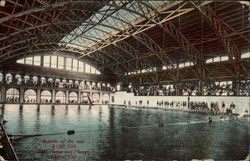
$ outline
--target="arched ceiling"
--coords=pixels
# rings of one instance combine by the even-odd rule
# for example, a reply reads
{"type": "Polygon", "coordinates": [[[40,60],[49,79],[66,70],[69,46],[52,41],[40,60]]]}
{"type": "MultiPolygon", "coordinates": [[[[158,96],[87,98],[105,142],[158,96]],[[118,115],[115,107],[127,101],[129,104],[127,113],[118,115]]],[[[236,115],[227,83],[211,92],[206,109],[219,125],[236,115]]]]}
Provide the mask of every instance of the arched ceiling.
{"type": "MultiPolygon", "coordinates": [[[[236,72],[240,72],[241,66],[240,55],[242,51],[249,50],[250,37],[249,18],[249,3],[215,1],[203,1],[199,2],[185,1],[114,1],[116,0],[100,1],[60,0],[38,0],[34,1],[24,0],[1,0],[0,13],[0,62],[8,61],[10,59],[15,59],[32,54],[38,51],[50,50],[55,52],[60,51],[69,51],[77,54],[78,58],[89,57],[120,74],[146,68],[166,66],[180,62],[189,61],[193,62],[198,69],[201,62],[210,57],[218,55],[228,55],[236,72]]],[[[198,77],[203,74],[196,70],[198,77]]],[[[171,75],[171,79],[175,79],[171,75]]]]}

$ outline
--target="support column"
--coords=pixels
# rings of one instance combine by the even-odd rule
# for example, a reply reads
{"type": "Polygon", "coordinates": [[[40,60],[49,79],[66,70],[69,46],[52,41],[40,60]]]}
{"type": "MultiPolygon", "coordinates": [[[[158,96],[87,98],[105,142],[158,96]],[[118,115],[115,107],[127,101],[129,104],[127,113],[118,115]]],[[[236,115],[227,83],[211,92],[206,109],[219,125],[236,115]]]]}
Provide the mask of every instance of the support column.
{"type": "Polygon", "coordinates": [[[40,66],[44,66],[44,56],[42,54],[41,57],[40,66]]]}
{"type": "Polygon", "coordinates": [[[41,103],[41,89],[39,87],[37,90],[36,101],[37,103],[41,103]]]}
{"type": "Polygon", "coordinates": [[[24,103],[24,88],[20,88],[20,103],[24,103]]]}
{"type": "Polygon", "coordinates": [[[240,82],[241,84],[240,80],[237,80],[236,85],[236,96],[239,96],[240,94],[240,82]]]}
{"type": "Polygon", "coordinates": [[[200,81],[199,82],[199,95],[203,96],[204,94],[204,82],[200,81]]]}
{"type": "Polygon", "coordinates": [[[69,103],[69,92],[70,91],[66,90],[65,95],[66,96],[65,103],[69,103]]]}
{"type": "Polygon", "coordinates": [[[178,87],[179,85],[177,81],[175,84],[175,96],[178,96],[179,94],[179,88],[178,87]]]}
{"type": "Polygon", "coordinates": [[[56,97],[56,93],[55,89],[52,89],[52,103],[55,103],[56,97]]]}
{"type": "Polygon", "coordinates": [[[77,101],[80,105],[81,101],[81,91],[78,91],[78,99],[77,101]]]}
{"type": "Polygon", "coordinates": [[[93,93],[91,91],[89,94],[89,97],[92,103],[93,98],[92,100],[93,96],[93,93]]]}
{"type": "Polygon", "coordinates": [[[179,84],[180,86],[179,81],[180,76],[179,67],[179,62],[177,66],[176,76],[177,80],[176,81],[176,89],[175,87],[176,92],[175,95],[178,96],[179,96],[179,84]]]}
{"type": "Polygon", "coordinates": [[[99,103],[102,104],[104,103],[102,101],[104,100],[102,98],[103,94],[104,93],[100,92],[100,99],[99,103]]]}
{"type": "Polygon", "coordinates": [[[5,86],[2,86],[1,91],[1,96],[0,101],[3,102],[1,103],[6,102],[6,90],[5,86]]]}

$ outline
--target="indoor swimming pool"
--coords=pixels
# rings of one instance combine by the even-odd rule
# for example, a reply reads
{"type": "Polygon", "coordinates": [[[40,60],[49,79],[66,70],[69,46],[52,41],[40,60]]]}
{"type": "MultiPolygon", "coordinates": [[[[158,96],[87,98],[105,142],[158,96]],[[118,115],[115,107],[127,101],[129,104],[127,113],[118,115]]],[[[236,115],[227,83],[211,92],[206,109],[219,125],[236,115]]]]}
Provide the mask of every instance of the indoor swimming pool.
{"type": "Polygon", "coordinates": [[[58,159],[59,160],[120,160],[129,159],[134,160],[138,159],[151,160],[180,160],[201,159],[230,160],[241,160],[247,158],[249,147],[249,122],[248,118],[243,118],[238,120],[224,121],[219,121],[219,116],[210,116],[214,121],[210,124],[207,123],[208,115],[175,111],[170,111],[159,109],[148,109],[136,108],[110,107],[106,105],[85,106],[68,105],[70,106],[60,105],[53,106],[49,105],[42,105],[39,107],[36,105],[25,105],[22,107],[18,105],[5,105],[3,110],[4,118],[7,122],[5,125],[8,134],[19,135],[12,137],[12,143],[19,159],[24,161],[31,160],[37,160],[41,161],[58,159]],[[75,130],[72,134],[68,135],[69,130],[75,130]],[[47,135],[33,136],[36,134],[45,134],[47,135]],[[165,126],[158,126],[161,122],[165,126]]]}

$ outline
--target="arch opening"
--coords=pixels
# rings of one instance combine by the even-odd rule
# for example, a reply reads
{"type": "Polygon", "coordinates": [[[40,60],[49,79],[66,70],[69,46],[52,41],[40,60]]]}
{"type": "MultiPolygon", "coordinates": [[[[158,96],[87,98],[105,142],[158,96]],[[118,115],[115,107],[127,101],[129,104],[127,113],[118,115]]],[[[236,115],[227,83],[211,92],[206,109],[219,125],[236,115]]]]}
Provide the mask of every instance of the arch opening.
{"type": "Polygon", "coordinates": [[[100,97],[99,93],[93,93],[92,98],[93,103],[100,103],[100,97]]]}
{"type": "Polygon", "coordinates": [[[78,98],[78,94],[75,92],[71,92],[69,95],[69,103],[77,103],[78,98]]]}
{"type": "Polygon", "coordinates": [[[44,103],[52,103],[52,95],[50,91],[46,90],[45,90],[41,92],[41,102],[44,103]]]}
{"type": "Polygon", "coordinates": [[[24,102],[29,103],[34,103],[38,100],[36,100],[37,95],[36,91],[32,89],[29,89],[25,91],[24,96],[24,102]]]}
{"type": "Polygon", "coordinates": [[[6,102],[11,103],[15,103],[20,102],[20,94],[18,89],[14,88],[9,88],[6,92],[6,102]]]}
{"type": "Polygon", "coordinates": [[[109,94],[103,94],[102,101],[104,104],[108,104],[110,99],[109,96],[109,94]]]}
{"type": "Polygon", "coordinates": [[[58,91],[56,94],[56,103],[66,103],[66,97],[64,92],[62,91],[58,91]]]}

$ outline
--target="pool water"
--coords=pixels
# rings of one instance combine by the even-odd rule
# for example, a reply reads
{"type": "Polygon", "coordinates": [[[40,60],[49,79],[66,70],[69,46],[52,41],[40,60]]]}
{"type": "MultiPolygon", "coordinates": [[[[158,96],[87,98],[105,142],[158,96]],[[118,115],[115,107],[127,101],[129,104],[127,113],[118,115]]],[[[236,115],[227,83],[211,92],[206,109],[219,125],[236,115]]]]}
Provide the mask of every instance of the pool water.
{"type": "Polygon", "coordinates": [[[220,116],[211,116],[213,120],[212,124],[207,124],[208,115],[189,113],[178,111],[169,111],[158,109],[149,109],[127,108],[100,106],[66,106],[60,105],[53,107],[49,105],[41,105],[39,109],[36,105],[24,105],[22,109],[17,105],[5,105],[4,111],[4,119],[8,121],[5,125],[7,133],[15,135],[52,134],[56,135],[50,135],[27,137],[17,137],[12,138],[12,143],[17,154],[21,161],[36,160],[44,161],[49,160],[117,160],[131,159],[132,160],[140,159],[149,160],[179,160],[202,159],[229,160],[241,160],[247,158],[249,147],[249,120],[246,118],[235,121],[218,121],[220,116]],[[67,130],[75,130],[75,134],[71,135],[67,135],[67,130]],[[156,126],[160,123],[165,123],[163,127],[156,126]],[[123,130],[121,127],[135,127],[123,130]]]}

